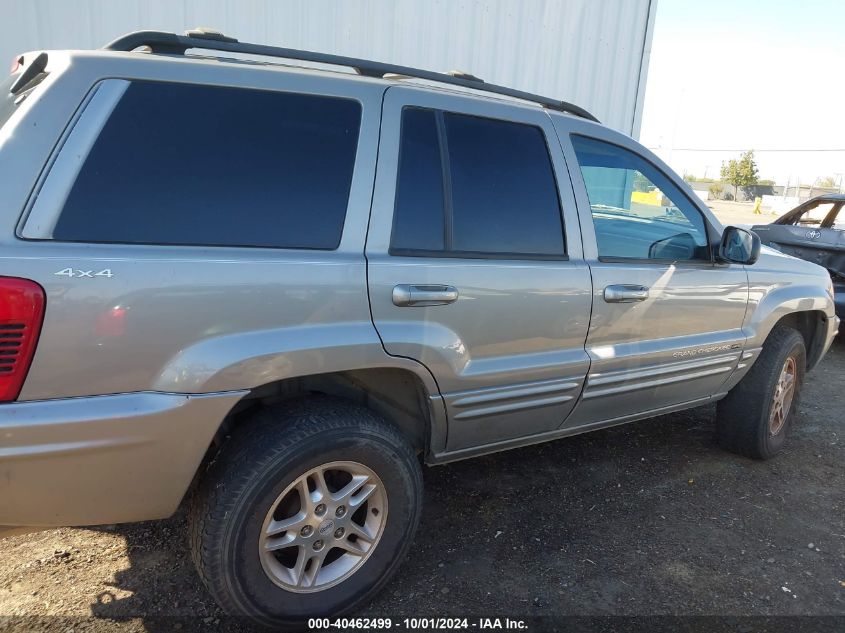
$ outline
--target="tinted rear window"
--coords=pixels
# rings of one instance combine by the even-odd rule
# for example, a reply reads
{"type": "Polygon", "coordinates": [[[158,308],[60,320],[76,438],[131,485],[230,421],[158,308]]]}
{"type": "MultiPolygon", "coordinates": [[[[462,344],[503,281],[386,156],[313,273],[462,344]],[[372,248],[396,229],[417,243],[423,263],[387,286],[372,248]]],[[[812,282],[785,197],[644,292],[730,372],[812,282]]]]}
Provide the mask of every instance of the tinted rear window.
{"type": "Polygon", "coordinates": [[[458,114],[445,113],[445,124],[448,142],[453,208],[453,248],[457,251],[546,255],[564,255],[564,248],[561,210],[550,158],[542,131],[534,126],[458,114]]]}
{"type": "Polygon", "coordinates": [[[351,184],[361,113],[358,101],[310,95],[171,83],[133,82],[127,89],[92,148],[69,195],[52,235],[54,239],[71,241],[334,249],[340,241],[351,184]]]}
{"type": "Polygon", "coordinates": [[[444,207],[442,168],[435,114],[433,110],[413,108],[405,108],[402,115],[400,157],[391,247],[398,249],[416,249],[441,252],[445,248],[444,207]]]}
{"type": "Polygon", "coordinates": [[[399,254],[469,257],[565,257],[565,248],[561,209],[551,160],[542,130],[531,125],[418,108],[404,108],[402,117],[401,140],[391,252],[399,254]]]}

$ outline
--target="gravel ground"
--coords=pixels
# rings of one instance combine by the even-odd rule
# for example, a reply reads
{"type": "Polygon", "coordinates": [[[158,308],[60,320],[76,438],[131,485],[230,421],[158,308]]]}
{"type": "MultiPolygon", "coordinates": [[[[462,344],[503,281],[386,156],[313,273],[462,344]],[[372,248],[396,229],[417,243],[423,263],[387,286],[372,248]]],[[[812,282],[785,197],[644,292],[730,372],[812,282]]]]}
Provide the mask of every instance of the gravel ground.
{"type": "MultiPolygon", "coordinates": [[[[845,341],[839,341],[820,367],[808,376],[797,424],[783,454],[770,462],[756,462],[723,452],[713,443],[713,407],[706,407],[537,446],[426,470],[425,516],[408,561],[378,599],[361,613],[369,616],[508,615],[845,615],[845,427],[845,341]]],[[[0,617],[0,631],[11,628],[170,630],[183,627],[182,621],[165,616],[187,616],[204,628],[229,626],[203,588],[188,559],[183,512],[167,521],[93,529],[59,529],[0,540],[0,616],[75,616],[19,620],[0,617]],[[111,620],[83,618],[94,614],[111,620]]]]}
{"type": "Polygon", "coordinates": [[[754,202],[739,202],[716,200],[709,200],[706,203],[713,212],[725,226],[732,225],[746,225],[751,226],[759,224],[766,224],[772,222],[785,212],[775,212],[768,209],[763,209],[760,214],[753,214],[754,202]]]}

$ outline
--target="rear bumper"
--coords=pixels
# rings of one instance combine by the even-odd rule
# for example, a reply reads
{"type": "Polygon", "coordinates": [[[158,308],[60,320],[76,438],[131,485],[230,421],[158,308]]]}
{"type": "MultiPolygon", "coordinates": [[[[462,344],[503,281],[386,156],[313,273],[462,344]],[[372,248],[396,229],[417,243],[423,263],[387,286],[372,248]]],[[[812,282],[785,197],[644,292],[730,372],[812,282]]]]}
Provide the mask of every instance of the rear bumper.
{"type": "Polygon", "coordinates": [[[168,517],[177,509],[220,423],[245,391],[198,395],[140,393],[14,403],[0,405],[0,528],[9,535],[15,526],[67,526],[127,522],[168,517]]]}

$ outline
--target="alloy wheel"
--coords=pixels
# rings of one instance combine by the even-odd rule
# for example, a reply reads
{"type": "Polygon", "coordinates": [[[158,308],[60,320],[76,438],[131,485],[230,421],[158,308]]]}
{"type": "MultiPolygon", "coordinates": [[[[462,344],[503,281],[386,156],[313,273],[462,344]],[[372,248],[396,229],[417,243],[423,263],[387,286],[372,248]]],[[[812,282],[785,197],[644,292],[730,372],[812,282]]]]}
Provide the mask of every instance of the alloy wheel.
{"type": "Polygon", "coordinates": [[[277,498],[266,515],[259,540],[259,552],[263,569],[272,582],[287,590],[298,593],[317,592],[339,584],[360,569],[375,549],[383,532],[387,516],[387,497],[383,483],[371,469],[357,462],[335,461],[313,468],[295,479],[277,498]]]}
{"type": "Polygon", "coordinates": [[[781,431],[788,417],[794,397],[796,378],[797,380],[796,360],[791,356],[786,359],[779,377],[774,394],[769,423],[769,432],[770,436],[775,436],[781,431]]]}

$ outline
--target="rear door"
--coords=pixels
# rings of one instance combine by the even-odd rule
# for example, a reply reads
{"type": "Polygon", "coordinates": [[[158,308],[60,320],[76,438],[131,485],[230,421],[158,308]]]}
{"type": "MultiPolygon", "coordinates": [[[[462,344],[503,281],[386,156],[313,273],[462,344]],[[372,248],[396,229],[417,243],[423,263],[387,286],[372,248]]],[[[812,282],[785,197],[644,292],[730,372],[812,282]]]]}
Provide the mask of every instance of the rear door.
{"type": "Polygon", "coordinates": [[[718,392],[741,359],[745,338],[742,329],[748,294],[747,275],[742,265],[715,263],[712,254],[720,234],[706,215],[655,158],[647,159],[634,141],[604,128],[555,117],[559,129],[573,126],[574,134],[560,134],[567,153],[571,151],[573,182],[579,201],[585,244],[592,246],[587,258],[591,268],[594,288],[591,323],[586,348],[593,362],[580,405],[567,424],[574,426],[625,419],[705,401],[718,392]]]}
{"type": "Polygon", "coordinates": [[[385,95],[374,201],[366,251],[371,306],[374,322],[388,353],[418,360],[434,374],[446,403],[449,422],[447,449],[452,451],[501,442],[557,429],[568,416],[580,391],[589,363],[584,347],[590,308],[590,273],[583,261],[573,195],[562,153],[550,120],[542,110],[405,87],[392,87],[385,95]]]}

